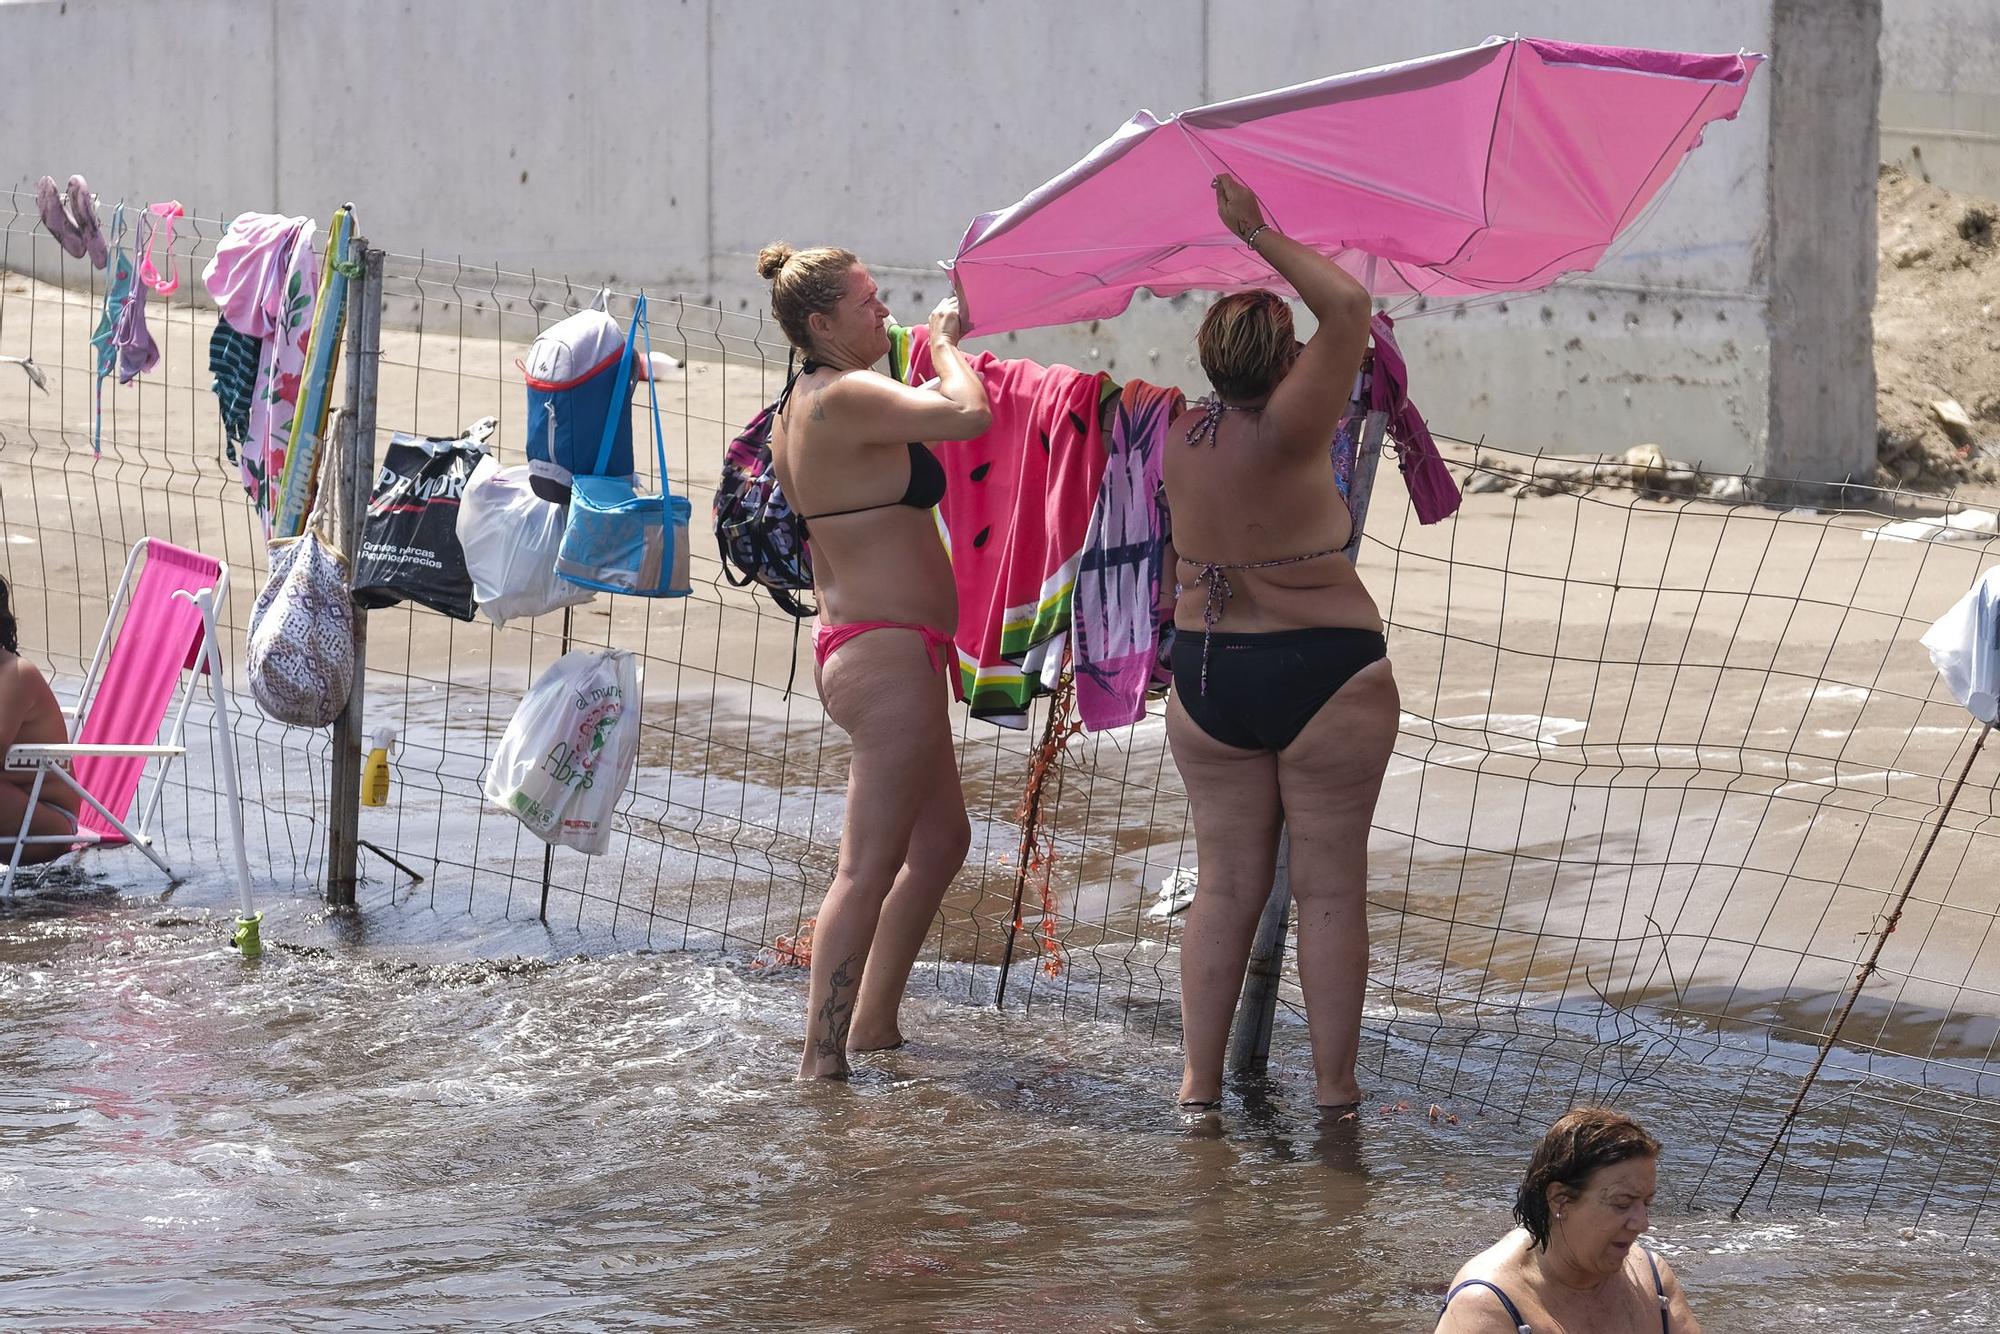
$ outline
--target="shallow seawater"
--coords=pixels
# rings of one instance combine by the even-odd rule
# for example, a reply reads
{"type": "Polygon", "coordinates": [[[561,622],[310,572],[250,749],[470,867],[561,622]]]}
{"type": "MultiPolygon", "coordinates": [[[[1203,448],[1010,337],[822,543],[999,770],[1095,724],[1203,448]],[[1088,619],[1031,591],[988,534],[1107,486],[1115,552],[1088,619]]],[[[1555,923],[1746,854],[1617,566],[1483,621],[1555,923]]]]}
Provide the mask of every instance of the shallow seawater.
{"type": "MultiPolygon", "coordinates": [[[[102,891],[75,877],[0,910],[0,1321],[42,1328],[747,1328],[948,1330],[1427,1329],[1450,1270],[1498,1233],[1534,1128],[1468,1115],[1455,1125],[1372,1104],[1358,1121],[1320,1123],[1294,1073],[1208,1127],[1185,1127],[1167,1109],[1177,1058],[1171,1046],[1089,1022],[1005,1013],[947,997],[936,969],[920,970],[904,1015],[909,1047],[871,1058],[850,1085],[794,1083],[804,975],[717,954],[591,953],[513,923],[444,943],[423,923],[336,931],[303,900],[274,906],[266,958],[248,965],[228,948],[221,893],[187,885],[170,899],[102,891]]],[[[1661,1206],[1653,1242],[1677,1264],[1708,1330],[1987,1329],[2000,1323],[2000,1265],[1962,1239],[1839,1216],[1692,1216],[1661,1206]]]]}

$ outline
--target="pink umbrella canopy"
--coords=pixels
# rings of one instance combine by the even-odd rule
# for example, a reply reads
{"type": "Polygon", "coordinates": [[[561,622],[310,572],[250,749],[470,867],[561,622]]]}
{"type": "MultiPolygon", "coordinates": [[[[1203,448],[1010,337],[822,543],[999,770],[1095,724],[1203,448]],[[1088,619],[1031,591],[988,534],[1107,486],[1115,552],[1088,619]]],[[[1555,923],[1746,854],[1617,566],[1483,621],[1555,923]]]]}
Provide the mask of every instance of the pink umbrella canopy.
{"type": "Polygon", "coordinates": [[[1290,289],[1216,217],[1211,179],[1228,171],[1260,195],[1268,218],[1289,235],[1334,257],[1379,294],[1454,298],[1538,289],[1569,272],[1589,269],[1657,194],[1712,120],[1734,118],[1763,56],[1693,54],[1496,37],[1477,47],[1343,75],[1187,111],[1163,121],[1143,110],[1075,165],[1009,208],[973,220],[950,267],[970,330],[981,334],[1115,316],[1141,288],[1165,297],[1193,290],[1290,289]]]}

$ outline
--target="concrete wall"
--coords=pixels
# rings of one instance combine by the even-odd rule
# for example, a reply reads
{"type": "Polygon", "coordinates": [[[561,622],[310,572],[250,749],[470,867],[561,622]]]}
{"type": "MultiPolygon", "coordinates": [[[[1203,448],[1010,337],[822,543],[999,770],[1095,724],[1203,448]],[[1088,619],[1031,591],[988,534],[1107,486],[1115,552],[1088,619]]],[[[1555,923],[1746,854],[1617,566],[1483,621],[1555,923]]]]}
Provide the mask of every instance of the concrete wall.
{"type": "MultiPolygon", "coordinates": [[[[1475,43],[1493,27],[1591,42],[1717,50],[1772,49],[1780,0],[1692,0],[1652,6],[1521,0],[1505,10],[1466,0],[1387,8],[1326,0],[1162,0],[1081,7],[1068,0],[970,0],[897,11],[846,0],[805,7],[787,0],[487,0],[475,6],[437,0],[44,0],[0,6],[0,47],[16,57],[0,91],[0,123],[28,129],[0,141],[0,183],[83,170],[104,193],[176,198],[209,215],[256,209],[321,214],[351,198],[371,239],[389,248],[703,294],[734,310],[762,306],[751,256],[768,239],[848,244],[868,259],[904,320],[918,319],[947,287],[937,268],[974,214],[1009,203],[1086,151],[1139,106],[1163,113],[1333,72],[1475,43]],[[75,96],[75,69],[99,84],[142,90],[139,105],[75,96]]],[[[1417,396],[1439,430],[1519,448],[1595,453],[1655,440],[1676,456],[1730,469],[1757,466],[1771,444],[1772,81],[1764,71],[1737,122],[1714,127],[1651,216],[1599,270],[1547,292],[1469,310],[1413,312],[1403,325],[1417,396]]],[[[1000,340],[1005,349],[1201,388],[1190,345],[1203,302],[1141,300],[1128,315],[1093,328],[1032,331],[1000,340]]],[[[1862,455],[1843,419],[1821,451],[1784,450],[1788,470],[1839,477],[1862,455]]],[[[1831,381],[1854,369],[1808,345],[1786,354],[1831,381]]],[[[1825,197],[1850,201],[1851,182],[1825,182],[1825,197]]],[[[1782,202],[1812,214],[1826,207],[1817,195],[1782,202]]],[[[1815,42],[1810,25],[1792,25],[1785,40],[1815,42]]],[[[1817,325],[1787,325],[1787,336],[1820,335],[1817,325]]]]}
{"type": "Polygon", "coordinates": [[[1992,0],[1890,0],[1884,7],[1880,45],[1882,76],[1880,151],[1882,160],[1899,164],[1948,188],[2000,200],[2000,4],[1992,0]]]}
{"type": "Polygon", "coordinates": [[[1774,7],[1773,48],[1788,54],[1771,69],[1769,260],[1770,399],[1763,471],[1777,477],[1872,480],[1877,446],[1872,321],[1877,268],[1875,179],[1882,0],[1779,0],[1774,7]]]}

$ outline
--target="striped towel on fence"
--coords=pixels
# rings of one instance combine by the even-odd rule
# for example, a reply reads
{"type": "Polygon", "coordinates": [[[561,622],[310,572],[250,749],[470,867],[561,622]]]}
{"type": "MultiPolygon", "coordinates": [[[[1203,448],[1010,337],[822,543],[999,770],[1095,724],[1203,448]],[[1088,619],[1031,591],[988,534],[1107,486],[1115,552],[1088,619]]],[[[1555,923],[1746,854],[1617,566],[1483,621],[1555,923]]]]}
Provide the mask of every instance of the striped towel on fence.
{"type": "Polygon", "coordinates": [[[237,463],[239,450],[249,435],[251,403],[261,348],[259,340],[238,331],[219,317],[209,347],[209,367],[227,441],[226,451],[229,463],[237,463]]]}

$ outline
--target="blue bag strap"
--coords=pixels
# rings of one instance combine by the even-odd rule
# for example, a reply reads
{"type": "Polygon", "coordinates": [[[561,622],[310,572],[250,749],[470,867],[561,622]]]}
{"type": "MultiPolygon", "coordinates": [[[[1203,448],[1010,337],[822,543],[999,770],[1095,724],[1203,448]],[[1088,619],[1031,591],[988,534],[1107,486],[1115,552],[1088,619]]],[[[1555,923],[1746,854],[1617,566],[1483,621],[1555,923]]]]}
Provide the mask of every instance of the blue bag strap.
{"type": "Polygon", "coordinates": [[[668,478],[667,461],[657,399],[657,380],[653,372],[652,353],[650,343],[650,323],[645,314],[645,296],[641,294],[635,314],[635,322],[643,333],[648,366],[649,403],[655,437],[660,494],[663,498],[671,494],[668,478]]]}
{"type": "Polygon", "coordinates": [[[601,442],[592,475],[603,476],[608,466],[616,435],[621,413],[630,413],[627,398],[636,346],[640,329],[646,322],[646,299],[642,293],[636,300],[632,325],[628,330],[626,345],[620,361],[610,410],[607,415],[601,442]]]}

